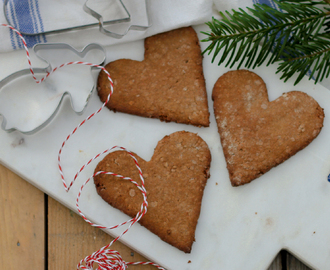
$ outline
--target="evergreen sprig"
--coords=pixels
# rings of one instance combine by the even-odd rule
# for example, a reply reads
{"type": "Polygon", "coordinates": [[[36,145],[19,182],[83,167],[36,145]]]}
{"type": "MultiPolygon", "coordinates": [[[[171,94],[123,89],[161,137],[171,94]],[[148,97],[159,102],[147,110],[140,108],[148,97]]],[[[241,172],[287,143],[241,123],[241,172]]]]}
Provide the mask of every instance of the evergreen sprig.
{"type": "Polygon", "coordinates": [[[260,66],[266,61],[267,66],[279,61],[279,66],[277,72],[283,72],[281,78],[286,81],[296,73],[300,73],[294,84],[297,84],[306,74],[310,73],[309,78],[315,78],[315,83],[329,76],[330,72],[330,9],[329,0],[323,1],[301,0],[278,0],[280,1],[273,0],[278,5],[279,10],[273,8],[265,4],[256,4],[246,10],[241,9],[223,12],[219,12],[222,19],[219,20],[214,18],[207,24],[212,32],[202,32],[208,37],[202,42],[211,42],[203,53],[213,53],[212,63],[219,56],[218,65],[223,63],[231,68],[237,63],[237,68],[244,66],[247,68],[254,68],[260,66]]]}

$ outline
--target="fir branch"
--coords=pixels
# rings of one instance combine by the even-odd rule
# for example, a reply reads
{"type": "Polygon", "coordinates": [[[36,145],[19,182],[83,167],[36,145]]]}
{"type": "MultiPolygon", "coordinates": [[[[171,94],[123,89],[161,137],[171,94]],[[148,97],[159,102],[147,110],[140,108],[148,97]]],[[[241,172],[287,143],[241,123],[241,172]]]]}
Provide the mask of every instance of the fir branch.
{"type": "Polygon", "coordinates": [[[320,81],[325,77],[329,76],[329,69],[330,45],[330,36],[325,29],[330,29],[330,7],[328,1],[297,0],[283,1],[274,1],[282,12],[267,5],[263,4],[256,4],[251,8],[247,8],[246,12],[242,9],[234,10],[231,13],[227,11],[224,13],[220,12],[222,19],[218,20],[212,17],[212,21],[207,23],[211,31],[210,33],[202,32],[208,37],[202,42],[211,42],[203,53],[213,54],[212,63],[219,56],[218,65],[225,63],[225,65],[231,68],[237,63],[237,69],[244,65],[247,68],[254,68],[263,64],[268,58],[267,65],[277,62],[281,63],[277,72],[283,72],[282,78],[286,80],[293,76],[296,72],[300,73],[296,81],[297,84],[312,67],[311,78],[317,73],[315,82],[320,81]]]}
{"type": "Polygon", "coordinates": [[[302,79],[304,75],[310,72],[309,79],[312,79],[315,75],[315,83],[321,81],[325,78],[329,76],[330,72],[330,41],[329,37],[324,38],[322,37],[316,37],[307,44],[302,45],[298,44],[293,48],[287,48],[285,53],[283,53],[283,61],[279,62],[279,67],[276,73],[283,72],[281,79],[284,79],[286,81],[297,72],[299,72],[299,75],[296,80],[295,85],[302,79]]]}

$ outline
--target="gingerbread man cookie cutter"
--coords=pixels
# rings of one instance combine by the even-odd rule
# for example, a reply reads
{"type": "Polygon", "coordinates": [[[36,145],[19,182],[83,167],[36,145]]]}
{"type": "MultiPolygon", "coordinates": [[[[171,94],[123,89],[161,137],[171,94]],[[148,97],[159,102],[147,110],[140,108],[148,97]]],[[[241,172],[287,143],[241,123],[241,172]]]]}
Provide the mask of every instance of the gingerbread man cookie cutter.
{"type": "Polygon", "coordinates": [[[57,114],[65,97],[69,96],[73,111],[78,114],[82,114],[88,103],[96,85],[93,76],[92,71],[96,67],[84,65],[71,65],[71,70],[63,70],[52,73],[57,68],[53,68],[49,60],[46,60],[44,56],[48,53],[55,59],[60,55],[64,56],[58,60],[65,58],[66,61],[71,59],[75,61],[88,58],[89,61],[93,57],[92,64],[100,66],[104,64],[106,57],[105,49],[101,45],[94,43],[89,44],[79,51],[70,45],[65,43],[47,43],[45,44],[37,44],[33,47],[33,51],[38,58],[48,66],[33,68],[34,77],[47,78],[41,83],[37,83],[33,77],[29,68],[16,71],[0,81],[0,116],[2,116],[1,128],[7,132],[18,131],[25,134],[31,134],[37,132],[51,122],[57,114]],[[81,72],[87,73],[88,71],[89,75],[82,75],[81,72]],[[53,76],[47,77],[50,73],[53,76]],[[68,59],[69,54],[72,58],[68,59]],[[71,81],[71,77],[76,77],[72,80],[71,81]]]}

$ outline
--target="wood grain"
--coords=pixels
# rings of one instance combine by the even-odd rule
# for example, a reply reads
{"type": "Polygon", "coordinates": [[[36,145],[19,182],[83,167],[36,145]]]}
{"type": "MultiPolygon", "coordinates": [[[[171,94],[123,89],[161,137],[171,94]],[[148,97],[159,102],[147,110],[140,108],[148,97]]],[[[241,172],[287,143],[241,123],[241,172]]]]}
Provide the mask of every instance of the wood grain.
{"type": "Polygon", "coordinates": [[[291,270],[310,270],[312,269],[305,265],[295,257],[289,253],[286,253],[286,269],[291,270]]]}
{"type": "Polygon", "coordinates": [[[0,269],[5,269],[9,270],[20,269],[28,270],[45,269],[45,229],[44,200],[44,193],[40,191],[1,165],[0,166],[0,220],[2,221],[0,227],[0,269]]]}
{"type": "MultiPolygon", "coordinates": [[[[48,202],[48,256],[49,270],[66,269],[75,269],[80,260],[98,250],[111,242],[113,238],[101,230],[90,226],[79,216],[53,199],[49,197],[48,202]]],[[[126,262],[147,261],[148,260],[124,245],[118,241],[114,243],[111,249],[118,251],[126,262]]],[[[158,268],[149,265],[147,266],[134,266],[134,270],[153,270],[158,268]]]]}
{"type": "Polygon", "coordinates": [[[267,270],[281,270],[283,269],[282,264],[282,256],[281,251],[275,258],[270,266],[267,270]]]}

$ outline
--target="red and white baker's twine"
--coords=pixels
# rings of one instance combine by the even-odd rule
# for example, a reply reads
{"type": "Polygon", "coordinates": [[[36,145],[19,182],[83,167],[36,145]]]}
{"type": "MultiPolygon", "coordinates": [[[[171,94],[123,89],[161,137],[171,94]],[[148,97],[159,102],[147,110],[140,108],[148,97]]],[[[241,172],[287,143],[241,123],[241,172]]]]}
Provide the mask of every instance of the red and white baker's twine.
{"type": "Polygon", "coordinates": [[[25,39],[18,30],[11,26],[6,24],[1,24],[1,26],[7,27],[14,31],[21,39],[25,50],[31,74],[36,83],[41,83],[54,72],[62,67],[76,64],[85,65],[102,69],[107,74],[110,84],[110,92],[106,100],[98,110],[93,113],[80,123],[65,139],[60,148],[58,156],[58,167],[65,190],[68,192],[80,173],[93,161],[102,155],[107,153],[115,149],[126,151],[132,158],[139,173],[141,184],[140,185],[135,181],[128,177],[113,173],[114,172],[99,171],[95,173],[88,179],[85,182],[81,187],[76,200],[76,206],[79,213],[85,221],[94,227],[102,229],[114,229],[122,226],[128,224],[128,228],[107,245],[79,262],[76,269],[83,269],[92,270],[94,263],[98,263],[98,270],[123,270],[127,269],[128,265],[152,265],[160,269],[164,269],[164,268],[152,262],[125,262],[117,251],[111,250],[108,248],[128,231],[128,230],[146,214],[148,205],[146,191],[142,171],[136,159],[132,153],[123,147],[115,146],[104,151],[91,158],[87,163],[80,168],[68,186],[65,180],[61,164],[61,157],[62,151],[66,143],[77,130],[84,124],[103,109],[109,101],[113,91],[113,83],[109,73],[103,66],[98,65],[86,62],[77,61],[73,62],[68,62],[56,67],[39,80],[37,80],[32,67],[30,56],[25,39]],[[134,218],[117,225],[108,227],[101,225],[94,224],[89,220],[86,217],[79,208],[79,200],[83,189],[90,180],[95,176],[100,175],[101,174],[113,175],[124,180],[128,180],[134,184],[141,192],[143,196],[143,202],[139,211],[134,218]]]}

